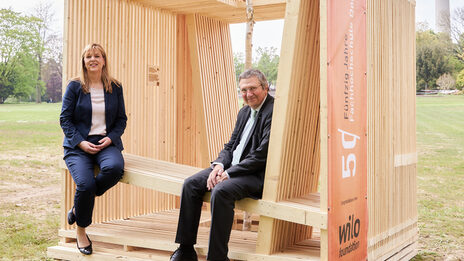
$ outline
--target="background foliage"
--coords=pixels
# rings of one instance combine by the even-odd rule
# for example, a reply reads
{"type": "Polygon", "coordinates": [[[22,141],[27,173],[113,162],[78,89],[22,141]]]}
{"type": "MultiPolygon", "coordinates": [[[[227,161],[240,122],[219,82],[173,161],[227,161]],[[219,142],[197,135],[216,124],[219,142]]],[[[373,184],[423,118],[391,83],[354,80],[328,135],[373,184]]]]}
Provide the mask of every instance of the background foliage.
{"type": "Polygon", "coordinates": [[[433,31],[424,24],[417,24],[416,29],[416,87],[417,91],[439,89],[454,89],[461,90],[464,86],[464,30],[463,26],[464,18],[464,7],[456,8],[450,25],[451,31],[448,33],[438,33],[433,31]]]}
{"type": "MultiPolygon", "coordinates": [[[[275,47],[265,48],[257,48],[256,53],[257,54],[253,60],[253,68],[258,69],[263,72],[267,79],[271,87],[271,88],[275,88],[277,77],[279,58],[280,58],[275,47]]],[[[238,80],[240,74],[244,71],[244,54],[240,53],[234,53],[234,62],[237,84],[238,80]]]]}
{"type": "Polygon", "coordinates": [[[4,103],[9,97],[14,98],[19,101],[35,101],[39,103],[43,100],[52,101],[61,101],[61,87],[62,61],[61,49],[62,41],[60,37],[49,28],[53,18],[53,13],[50,13],[50,4],[45,4],[41,2],[35,8],[35,14],[30,16],[15,12],[10,9],[0,9],[0,103],[4,103]]]}

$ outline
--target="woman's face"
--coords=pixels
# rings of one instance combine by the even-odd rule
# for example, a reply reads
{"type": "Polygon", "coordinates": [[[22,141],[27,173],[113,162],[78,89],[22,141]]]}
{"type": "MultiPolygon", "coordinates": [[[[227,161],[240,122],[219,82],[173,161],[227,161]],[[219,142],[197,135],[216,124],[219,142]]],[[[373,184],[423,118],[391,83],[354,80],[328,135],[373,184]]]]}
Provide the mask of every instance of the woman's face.
{"type": "Polygon", "coordinates": [[[85,69],[86,67],[87,72],[102,72],[102,69],[105,64],[104,58],[103,57],[100,51],[96,49],[91,49],[85,54],[84,59],[85,69]]]}

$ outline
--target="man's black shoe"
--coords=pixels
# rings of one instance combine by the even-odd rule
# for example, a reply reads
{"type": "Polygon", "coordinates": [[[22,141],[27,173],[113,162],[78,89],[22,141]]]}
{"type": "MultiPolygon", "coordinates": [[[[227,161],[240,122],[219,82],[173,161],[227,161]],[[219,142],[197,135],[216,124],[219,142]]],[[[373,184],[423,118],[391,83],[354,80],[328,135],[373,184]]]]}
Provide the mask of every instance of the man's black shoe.
{"type": "Polygon", "coordinates": [[[170,261],[198,261],[198,259],[197,254],[193,248],[191,249],[187,249],[179,247],[171,256],[170,261]]]}

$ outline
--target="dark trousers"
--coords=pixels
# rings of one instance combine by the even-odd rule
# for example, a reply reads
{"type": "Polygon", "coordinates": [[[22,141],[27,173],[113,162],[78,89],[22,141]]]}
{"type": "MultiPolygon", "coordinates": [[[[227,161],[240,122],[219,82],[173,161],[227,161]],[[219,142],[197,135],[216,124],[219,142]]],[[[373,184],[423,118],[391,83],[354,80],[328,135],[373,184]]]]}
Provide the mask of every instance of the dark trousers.
{"type": "MultiPolygon", "coordinates": [[[[262,194],[263,182],[258,176],[242,176],[240,177],[234,177],[218,184],[213,189],[211,195],[211,226],[208,251],[207,260],[226,260],[228,251],[228,245],[234,217],[234,213],[235,201],[247,197],[260,198],[262,194]]],[[[183,186],[181,197],[181,202],[179,219],[176,237],[176,243],[191,245],[196,244],[196,241],[204,194],[207,192],[207,180],[212,168],[207,168],[192,176],[186,179],[183,186]]]]}
{"type": "MultiPolygon", "coordinates": [[[[64,159],[72,177],[76,185],[76,191],[74,199],[74,203],[77,225],[81,227],[88,227],[92,222],[92,215],[94,206],[95,196],[101,196],[109,189],[115,185],[122,178],[124,165],[124,160],[120,150],[114,146],[110,145],[98,153],[93,155],[87,153],[76,147],[75,149],[65,148],[65,155],[64,159]],[[95,177],[94,172],[94,166],[99,165],[100,171],[95,177]]],[[[88,140],[95,144],[104,136],[91,136],[88,140]]]]}

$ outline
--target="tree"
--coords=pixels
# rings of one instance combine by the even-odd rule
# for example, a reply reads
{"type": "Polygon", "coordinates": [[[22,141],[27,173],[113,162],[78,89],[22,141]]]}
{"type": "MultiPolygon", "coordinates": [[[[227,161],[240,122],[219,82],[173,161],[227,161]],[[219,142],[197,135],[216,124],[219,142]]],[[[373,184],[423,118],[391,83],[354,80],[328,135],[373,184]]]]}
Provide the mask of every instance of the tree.
{"type": "Polygon", "coordinates": [[[462,90],[464,86],[464,69],[462,70],[458,73],[458,75],[456,81],[456,87],[458,90],[462,90]]]}
{"type": "MultiPolygon", "coordinates": [[[[274,46],[269,48],[257,48],[257,56],[253,64],[253,68],[258,69],[263,72],[267,79],[269,83],[275,86],[276,80],[277,80],[278,66],[280,58],[277,54],[277,50],[274,46]]],[[[234,53],[234,64],[237,83],[240,74],[244,71],[245,65],[243,53],[234,53]]]]}
{"type": "Polygon", "coordinates": [[[437,80],[438,89],[443,90],[450,90],[455,89],[456,80],[448,73],[444,73],[446,74],[441,75],[437,80]]]}
{"type": "Polygon", "coordinates": [[[464,67],[464,29],[463,25],[464,21],[464,6],[456,9],[453,16],[451,21],[450,19],[450,30],[451,28],[450,36],[454,43],[453,46],[453,63],[455,66],[455,70],[456,74],[460,72],[464,67]]]}
{"type": "Polygon", "coordinates": [[[43,68],[42,72],[43,76],[42,77],[46,84],[46,93],[43,98],[48,101],[55,102],[61,101],[62,95],[62,67],[61,62],[58,62],[54,59],[48,59],[43,68]]]}
{"type": "Polygon", "coordinates": [[[275,86],[276,80],[277,80],[278,66],[280,58],[277,54],[277,48],[273,47],[268,48],[267,47],[263,48],[258,48],[257,50],[258,58],[255,62],[253,66],[263,72],[265,76],[266,76],[269,83],[275,86]]]}
{"type": "Polygon", "coordinates": [[[7,77],[1,77],[0,80],[0,104],[3,104],[6,99],[13,93],[14,87],[13,89],[13,84],[11,84],[11,75],[7,77]]]}
{"type": "Polygon", "coordinates": [[[34,49],[39,37],[38,32],[34,29],[39,20],[36,18],[22,15],[9,9],[0,9],[0,96],[0,103],[3,103],[6,98],[10,95],[19,95],[21,93],[27,96],[23,87],[29,83],[29,77],[33,77],[37,78],[38,71],[34,68],[35,64],[30,61],[34,59],[34,49]],[[16,87],[21,88],[21,90],[15,91],[16,87]]]}
{"type": "Polygon", "coordinates": [[[234,61],[234,65],[236,77],[236,81],[238,85],[238,80],[240,75],[244,70],[244,66],[245,66],[243,53],[234,53],[233,57],[234,61]]]}
{"type": "Polygon", "coordinates": [[[36,102],[39,103],[41,102],[41,97],[45,92],[44,88],[42,88],[44,85],[42,79],[44,64],[44,56],[46,52],[52,49],[51,45],[57,37],[55,33],[51,30],[50,25],[53,20],[54,14],[49,10],[52,10],[52,3],[39,2],[36,6],[34,12],[34,16],[39,20],[35,24],[36,28],[34,29],[39,33],[39,38],[35,46],[35,53],[37,61],[38,71],[40,72],[37,77],[36,84],[36,102]]]}
{"type": "Polygon", "coordinates": [[[447,34],[437,34],[430,30],[420,31],[416,32],[416,72],[417,90],[428,89],[434,89],[437,87],[436,82],[440,76],[446,73],[452,73],[454,68],[450,62],[450,58],[453,54],[453,44],[447,34]]]}
{"type": "Polygon", "coordinates": [[[22,53],[18,53],[18,63],[14,70],[12,74],[12,82],[14,86],[14,90],[13,93],[14,97],[19,99],[23,97],[29,99],[32,97],[35,92],[35,88],[37,76],[39,74],[38,70],[37,63],[33,56],[22,53]]]}

